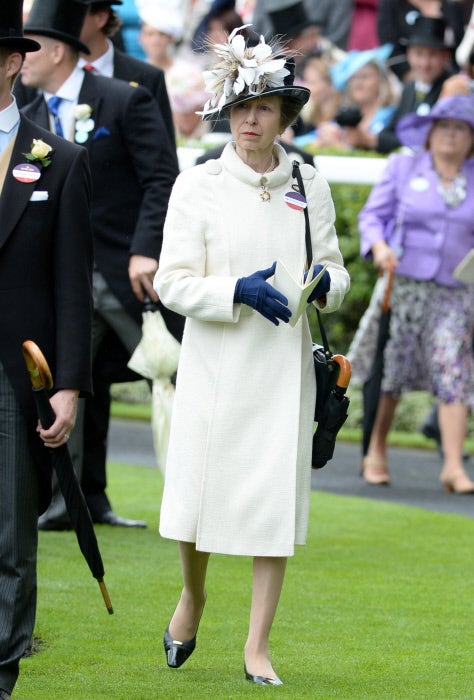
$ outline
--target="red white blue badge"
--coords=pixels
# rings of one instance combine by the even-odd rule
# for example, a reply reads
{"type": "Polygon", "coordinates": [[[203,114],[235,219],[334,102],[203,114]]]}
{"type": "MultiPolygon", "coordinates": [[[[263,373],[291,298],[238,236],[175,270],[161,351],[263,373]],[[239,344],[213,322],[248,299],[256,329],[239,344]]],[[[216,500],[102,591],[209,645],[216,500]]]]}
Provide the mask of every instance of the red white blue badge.
{"type": "Polygon", "coordinates": [[[285,203],[291,208],[298,210],[302,210],[307,207],[307,203],[305,198],[300,192],[294,191],[290,191],[284,194],[285,203]]]}
{"type": "Polygon", "coordinates": [[[32,164],[28,163],[23,163],[14,167],[12,171],[13,176],[19,181],[25,183],[31,183],[36,181],[40,178],[41,174],[41,170],[36,166],[32,164]]]}

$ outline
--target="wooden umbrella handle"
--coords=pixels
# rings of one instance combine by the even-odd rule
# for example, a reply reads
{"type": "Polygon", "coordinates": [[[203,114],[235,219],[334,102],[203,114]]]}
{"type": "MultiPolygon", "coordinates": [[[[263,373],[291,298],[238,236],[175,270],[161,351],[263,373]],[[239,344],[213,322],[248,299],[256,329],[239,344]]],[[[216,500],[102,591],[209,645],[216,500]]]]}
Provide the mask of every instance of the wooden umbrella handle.
{"type": "Polygon", "coordinates": [[[345,390],[348,386],[350,381],[352,368],[349,359],[343,355],[339,354],[335,354],[330,358],[338,364],[340,369],[336,384],[335,386],[345,390]]]}
{"type": "Polygon", "coordinates": [[[381,305],[382,312],[386,313],[390,308],[390,300],[392,288],[393,278],[393,271],[389,270],[387,275],[386,286],[384,293],[381,305]]]}
{"type": "Polygon", "coordinates": [[[26,365],[29,373],[33,388],[38,390],[43,389],[50,390],[53,386],[53,379],[47,362],[42,352],[36,344],[30,340],[25,340],[22,345],[22,350],[26,365]]]}

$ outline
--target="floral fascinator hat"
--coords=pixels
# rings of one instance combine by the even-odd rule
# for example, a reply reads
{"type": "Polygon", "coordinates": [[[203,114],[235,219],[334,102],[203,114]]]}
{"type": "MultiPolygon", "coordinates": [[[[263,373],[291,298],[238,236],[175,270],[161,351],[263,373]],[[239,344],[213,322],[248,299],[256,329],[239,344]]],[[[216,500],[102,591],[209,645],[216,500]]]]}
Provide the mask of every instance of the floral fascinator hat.
{"type": "Polygon", "coordinates": [[[456,119],[464,121],[468,123],[474,131],[474,94],[467,95],[455,95],[438,100],[427,115],[420,115],[416,113],[411,113],[403,116],[398,122],[395,128],[398,137],[402,145],[412,147],[425,147],[429,133],[435,121],[441,119],[456,119]]]}
{"type": "Polygon", "coordinates": [[[201,114],[203,119],[210,119],[213,115],[218,116],[221,111],[242,102],[266,95],[279,95],[291,98],[304,105],[310,97],[310,91],[306,88],[294,85],[294,61],[291,57],[275,54],[276,42],[266,43],[263,35],[257,44],[251,46],[239,32],[252,25],[247,24],[234,30],[230,35],[226,44],[216,44],[211,47],[220,60],[212,70],[202,72],[206,91],[212,95],[205,104],[201,114]]]}

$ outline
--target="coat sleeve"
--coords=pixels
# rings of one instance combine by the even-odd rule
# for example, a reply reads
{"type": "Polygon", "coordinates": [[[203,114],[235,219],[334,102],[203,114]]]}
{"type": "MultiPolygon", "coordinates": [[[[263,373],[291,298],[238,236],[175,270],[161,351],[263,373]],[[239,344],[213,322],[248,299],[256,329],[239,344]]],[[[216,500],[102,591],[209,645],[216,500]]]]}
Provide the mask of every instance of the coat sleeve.
{"type": "Polygon", "coordinates": [[[161,114],[156,102],[149,91],[142,88],[132,90],[127,104],[124,122],[126,126],[123,136],[134,167],[136,177],[140,185],[143,195],[130,247],[130,255],[135,254],[158,258],[161,248],[164,224],[170,192],[178,172],[176,158],[161,114]]]}
{"type": "Polygon", "coordinates": [[[350,286],[350,278],[344,265],[335,228],[335,211],[330,189],[326,180],[317,173],[310,165],[308,168],[301,167],[303,177],[307,172],[315,175],[309,179],[304,178],[308,204],[313,254],[315,262],[321,264],[327,264],[331,280],[331,287],[326,297],[326,304],[321,308],[316,301],[315,305],[324,313],[338,310],[350,286]]]}
{"type": "Polygon", "coordinates": [[[207,274],[206,265],[206,243],[205,236],[206,228],[201,213],[204,207],[195,206],[200,200],[200,195],[207,187],[200,179],[204,166],[197,166],[180,174],[173,189],[169,204],[164,233],[164,240],[159,263],[159,268],[154,281],[154,287],[163,304],[179,314],[201,320],[219,322],[237,322],[240,315],[241,304],[233,304],[233,299],[237,278],[226,275],[220,276],[207,274]]]}
{"type": "Polygon", "coordinates": [[[376,241],[387,240],[389,222],[395,218],[398,206],[397,183],[399,179],[398,173],[401,162],[406,156],[396,154],[389,156],[386,166],[378,183],[373,187],[366,203],[359,215],[360,249],[361,257],[370,258],[372,246],[376,241]]]}
{"type": "Polygon", "coordinates": [[[92,241],[92,229],[90,215],[91,183],[87,151],[81,148],[77,150],[75,156],[68,161],[67,174],[61,189],[55,226],[53,254],[54,258],[54,309],[56,325],[56,360],[55,389],[68,388],[80,389],[84,393],[91,393],[91,340],[92,302],[91,283],[93,250],[92,241]]]}

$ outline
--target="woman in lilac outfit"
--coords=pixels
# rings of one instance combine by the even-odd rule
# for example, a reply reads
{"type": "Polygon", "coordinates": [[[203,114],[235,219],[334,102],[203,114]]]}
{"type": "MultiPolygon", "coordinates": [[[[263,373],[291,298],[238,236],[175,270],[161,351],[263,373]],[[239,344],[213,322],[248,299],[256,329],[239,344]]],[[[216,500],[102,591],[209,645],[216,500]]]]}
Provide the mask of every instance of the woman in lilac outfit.
{"type": "Polygon", "coordinates": [[[474,407],[474,359],[472,348],[474,325],[474,286],[460,283],[453,274],[456,267],[474,245],[474,95],[456,95],[438,101],[427,116],[407,115],[400,120],[396,130],[400,141],[415,151],[391,155],[382,179],[373,189],[360,215],[361,252],[364,257],[373,256],[374,264],[382,270],[394,270],[390,335],[385,349],[382,391],[368,452],[363,461],[362,469],[365,480],[373,484],[388,484],[390,479],[387,467],[386,439],[400,395],[407,391],[428,390],[437,398],[444,459],[440,479],[448,492],[474,493],[474,482],[467,476],[462,459],[462,446],[466,432],[468,411],[474,407]]]}

